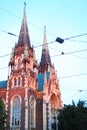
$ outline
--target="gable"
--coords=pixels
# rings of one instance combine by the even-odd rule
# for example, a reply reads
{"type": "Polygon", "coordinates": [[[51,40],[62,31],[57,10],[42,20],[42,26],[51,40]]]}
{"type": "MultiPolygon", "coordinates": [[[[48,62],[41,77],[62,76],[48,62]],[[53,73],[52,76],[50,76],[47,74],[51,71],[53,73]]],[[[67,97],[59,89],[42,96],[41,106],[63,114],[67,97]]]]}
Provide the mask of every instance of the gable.
{"type": "Polygon", "coordinates": [[[7,80],[3,81],[0,81],[0,88],[7,88],[7,80]]]}
{"type": "MultiPolygon", "coordinates": [[[[44,82],[44,73],[39,73],[38,76],[38,90],[41,91],[43,90],[44,82]]],[[[46,72],[46,77],[48,83],[50,72],[46,72]]]]}

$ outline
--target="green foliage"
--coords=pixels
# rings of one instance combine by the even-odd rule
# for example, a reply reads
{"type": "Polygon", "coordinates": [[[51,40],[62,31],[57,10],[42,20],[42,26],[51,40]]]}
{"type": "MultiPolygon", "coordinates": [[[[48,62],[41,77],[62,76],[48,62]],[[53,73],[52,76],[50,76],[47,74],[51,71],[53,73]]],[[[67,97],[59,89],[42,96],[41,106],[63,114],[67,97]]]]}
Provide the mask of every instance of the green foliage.
{"type": "Polygon", "coordinates": [[[3,102],[1,98],[0,99],[0,130],[7,130],[7,126],[6,117],[7,117],[5,107],[3,102]]]}
{"type": "Polygon", "coordinates": [[[87,107],[85,106],[85,102],[83,101],[79,101],[76,106],[74,102],[72,102],[72,105],[64,105],[64,107],[61,111],[60,109],[58,118],[59,122],[59,130],[87,130],[87,107]]]}

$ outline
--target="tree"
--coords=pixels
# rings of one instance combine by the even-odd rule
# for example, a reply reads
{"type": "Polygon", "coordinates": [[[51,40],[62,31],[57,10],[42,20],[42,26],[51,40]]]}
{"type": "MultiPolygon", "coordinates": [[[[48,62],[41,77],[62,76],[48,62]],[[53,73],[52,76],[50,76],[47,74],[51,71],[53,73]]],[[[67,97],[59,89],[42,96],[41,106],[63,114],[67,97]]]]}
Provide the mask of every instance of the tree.
{"type": "Polygon", "coordinates": [[[79,101],[76,106],[74,102],[72,102],[72,105],[64,105],[64,108],[61,110],[59,110],[58,120],[59,122],[59,130],[87,130],[87,108],[85,104],[85,101],[79,101]]]}
{"type": "Polygon", "coordinates": [[[7,129],[7,125],[6,118],[7,116],[4,104],[2,100],[2,98],[0,98],[0,130],[6,130],[7,129]]]}

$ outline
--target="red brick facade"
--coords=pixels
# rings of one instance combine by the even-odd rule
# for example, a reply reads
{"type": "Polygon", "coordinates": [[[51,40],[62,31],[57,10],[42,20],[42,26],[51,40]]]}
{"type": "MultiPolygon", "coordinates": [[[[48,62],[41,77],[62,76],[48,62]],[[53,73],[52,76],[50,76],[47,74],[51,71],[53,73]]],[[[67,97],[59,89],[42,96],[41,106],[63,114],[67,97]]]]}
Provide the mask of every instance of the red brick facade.
{"type": "Polygon", "coordinates": [[[59,83],[55,69],[51,62],[49,51],[46,40],[46,32],[44,32],[44,43],[42,51],[42,55],[40,64],[38,64],[36,59],[35,58],[35,53],[34,48],[31,47],[30,39],[28,31],[26,16],[26,13],[24,9],[24,14],[22,23],[19,36],[18,42],[12,50],[12,52],[10,60],[8,65],[9,71],[8,75],[8,79],[6,83],[6,87],[5,88],[2,84],[2,88],[0,88],[0,96],[3,100],[5,104],[8,114],[7,121],[9,122],[11,130],[51,130],[51,126],[52,120],[51,118],[53,109],[54,110],[61,109],[62,107],[61,94],[60,90],[59,83]],[[49,57],[49,59],[43,58],[45,57],[49,57]],[[50,123],[50,128],[49,125],[49,121],[50,123]],[[16,112],[18,113],[16,116],[16,112]]]}

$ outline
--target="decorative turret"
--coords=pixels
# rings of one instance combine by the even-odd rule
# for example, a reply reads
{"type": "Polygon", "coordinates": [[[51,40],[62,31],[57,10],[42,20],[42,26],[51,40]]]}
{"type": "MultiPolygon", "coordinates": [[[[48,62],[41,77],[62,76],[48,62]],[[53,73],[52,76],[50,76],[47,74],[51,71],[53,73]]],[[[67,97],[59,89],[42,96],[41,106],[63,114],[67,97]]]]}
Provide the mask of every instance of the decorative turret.
{"type": "Polygon", "coordinates": [[[11,68],[14,64],[14,48],[12,48],[12,51],[9,63],[9,67],[11,64],[11,68]]]}
{"type": "Polygon", "coordinates": [[[50,66],[52,66],[51,61],[50,55],[47,42],[46,31],[46,27],[44,27],[44,35],[43,46],[42,53],[41,60],[39,68],[40,68],[39,71],[39,72],[44,73],[45,71],[49,71],[50,66]]]}
{"type": "Polygon", "coordinates": [[[38,68],[38,64],[36,59],[35,50],[33,50],[33,59],[34,63],[33,68],[38,68]]]}

